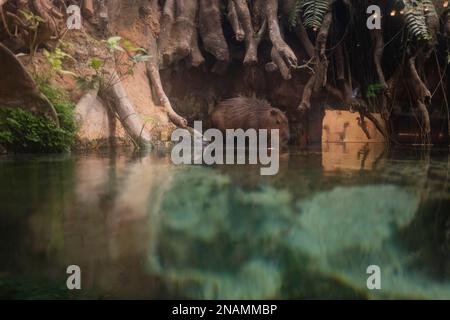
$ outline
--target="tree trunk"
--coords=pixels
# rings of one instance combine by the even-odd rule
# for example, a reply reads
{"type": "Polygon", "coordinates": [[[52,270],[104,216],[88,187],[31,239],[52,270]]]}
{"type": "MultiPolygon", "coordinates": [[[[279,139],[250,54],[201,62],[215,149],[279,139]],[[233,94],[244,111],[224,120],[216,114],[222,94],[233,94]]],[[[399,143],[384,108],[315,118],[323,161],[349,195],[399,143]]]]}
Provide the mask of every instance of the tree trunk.
{"type": "Polygon", "coordinates": [[[136,144],[137,144],[141,147],[147,148],[152,146],[151,138],[148,132],[145,128],[145,124],[135,110],[134,106],[127,96],[122,84],[117,73],[114,72],[111,81],[112,85],[105,88],[101,88],[99,92],[100,97],[118,114],[121,123],[126,131],[136,144]]]}

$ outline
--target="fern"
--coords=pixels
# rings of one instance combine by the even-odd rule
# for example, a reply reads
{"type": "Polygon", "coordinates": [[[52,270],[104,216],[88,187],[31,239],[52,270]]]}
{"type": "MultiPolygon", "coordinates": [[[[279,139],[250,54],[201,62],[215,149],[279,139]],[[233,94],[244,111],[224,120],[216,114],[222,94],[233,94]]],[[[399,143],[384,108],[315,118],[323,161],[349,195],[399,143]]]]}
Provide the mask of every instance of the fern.
{"type": "Polygon", "coordinates": [[[301,7],[303,11],[303,19],[305,27],[317,30],[320,28],[324,18],[330,8],[330,0],[304,0],[301,7]]]}
{"type": "Polygon", "coordinates": [[[305,0],[296,0],[295,4],[289,16],[289,25],[291,28],[295,28],[297,26],[298,22],[298,18],[300,13],[302,9],[303,4],[305,0]]]}
{"type": "Polygon", "coordinates": [[[421,40],[429,40],[431,37],[426,24],[426,18],[427,14],[432,14],[432,8],[434,11],[434,7],[430,0],[404,0],[405,8],[405,19],[406,25],[410,34],[415,38],[421,40]]]}

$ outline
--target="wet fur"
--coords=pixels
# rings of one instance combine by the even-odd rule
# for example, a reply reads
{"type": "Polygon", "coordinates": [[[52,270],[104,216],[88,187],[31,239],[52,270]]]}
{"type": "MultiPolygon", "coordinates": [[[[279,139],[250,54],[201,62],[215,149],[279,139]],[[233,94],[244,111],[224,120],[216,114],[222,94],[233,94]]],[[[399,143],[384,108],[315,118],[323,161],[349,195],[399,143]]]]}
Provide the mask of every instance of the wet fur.
{"type": "Polygon", "coordinates": [[[260,99],[244,97],[236,97],[222,102],[217,106],[212,115],[212,125],[223,132],[227,129],[241,129],[245,130],[250,129],[280,129],[280,144],[287,144],[289,139],[289,125],[288,120],[284,113],[280,110],[272,107],[268,101],[260,99]]]}

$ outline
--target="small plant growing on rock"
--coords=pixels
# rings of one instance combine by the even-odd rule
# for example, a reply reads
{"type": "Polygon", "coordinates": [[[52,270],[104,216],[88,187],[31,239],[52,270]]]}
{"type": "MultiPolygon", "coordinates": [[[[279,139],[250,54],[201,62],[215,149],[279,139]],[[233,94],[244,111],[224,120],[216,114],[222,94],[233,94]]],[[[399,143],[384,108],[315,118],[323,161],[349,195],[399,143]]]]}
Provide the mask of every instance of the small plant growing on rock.
{"type": "Polygon", "coordinates": [[[43,117],[37,116],[28,111],[18,108],[4,108],[0,107],[0,144],[8,150],[17,153],[58,153],[70,151],[74,143],[77,126],[74,119],[74,107],[62,91],[45,83],[40,83],[39,87],[41,91],[53,104],[57,112],[59,120],[60,126],[51,120],[43,117]]]}
{"type": "Polygon", "coordinates": [[[33,58],[37,49],[38,43],[38,34],[40,25],[46,21],[43,18],[38,15],[34,14],[33,12],[24,10],[20,10],[21,15],[23,16],[26,21],[27,25],[27,27],[30,33],[29,37],[29,41],[30,59],[34,59],[33,58]]]}
{"type": "Polygon", "coordinates": [[[33,115],[31,112],[23,110],[19,108],[1,108],[0,113],[0,144],[4,146],[7,150],[17,153],[55,153],[69,151],[73,143],[73,133],[69,131],[59,127],[51,120],[33,115]]]}
{"type": "Polygon", "coordinates": [[[45,49],[44,49],[43,53],[50,65],[52,72],[54,72],[64,74],[68,74],[76,77],[76,74],[72,72],[63,69],[63,63],[64,59],[69,58],[73,60],[75,60],[73,57],[66,53],[59,47],[58,47],[53,51],[49,51],[45,49]]]}
{"type": "Polygon", "coordinates": [[[88,66],[92,72],[86,76],[77,76],[77,82],[80,87],[90,89],[96,89],[100,88],[107,89],[114,85],[118,79],[121,80],[127,76],[132,75],[137,64],[139,63],[148,61],[150,57],[146,53],[145,49],[136,47],[130,42],[118,36],[115,36],[101,42],[105,45],[106,50],[106,54],[100,58],[100,56],[89,58],[88,66]],[[116,69],[116,73],[112,71],[116,69]]]}

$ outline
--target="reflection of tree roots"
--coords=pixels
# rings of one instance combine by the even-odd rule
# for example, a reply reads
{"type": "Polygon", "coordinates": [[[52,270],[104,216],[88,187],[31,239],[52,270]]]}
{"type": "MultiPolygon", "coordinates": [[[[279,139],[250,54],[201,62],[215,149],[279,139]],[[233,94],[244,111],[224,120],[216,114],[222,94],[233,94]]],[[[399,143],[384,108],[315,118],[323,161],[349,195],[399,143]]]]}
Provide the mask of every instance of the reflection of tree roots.
{"type": "Polygon", "coordinates": [[[361,160],[361,166],[360,170],[364,170],[365,168],[365,164],[367,159],[370,152],[369,144],[367,142],[358,152],[357,154],[358,160],[361,160]]]}

